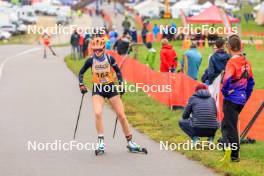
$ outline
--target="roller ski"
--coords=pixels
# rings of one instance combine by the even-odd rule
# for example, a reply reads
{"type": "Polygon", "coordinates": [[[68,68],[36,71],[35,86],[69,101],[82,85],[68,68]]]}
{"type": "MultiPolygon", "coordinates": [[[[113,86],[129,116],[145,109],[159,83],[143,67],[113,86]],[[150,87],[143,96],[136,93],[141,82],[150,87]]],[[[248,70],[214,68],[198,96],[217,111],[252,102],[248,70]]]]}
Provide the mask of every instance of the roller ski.
{"type": "Polygon", "coordinates": [[[104,139],[99,137],[98,139],[97,150],[96,148],[95,153],[96,157],[97,155],[101,155],[104,154],[105,149],[105,145],[103,141],[103,140],[104,139]]]}
{"type": "Polygon", "coordinates": [[[128,141],[128,143],[127,147],[130,152],[135,153],[143,153],[147,154],[148,153],[146,148],[141,148],[140,145],[137,144],[131,140],[132,141],[128,141]]]}

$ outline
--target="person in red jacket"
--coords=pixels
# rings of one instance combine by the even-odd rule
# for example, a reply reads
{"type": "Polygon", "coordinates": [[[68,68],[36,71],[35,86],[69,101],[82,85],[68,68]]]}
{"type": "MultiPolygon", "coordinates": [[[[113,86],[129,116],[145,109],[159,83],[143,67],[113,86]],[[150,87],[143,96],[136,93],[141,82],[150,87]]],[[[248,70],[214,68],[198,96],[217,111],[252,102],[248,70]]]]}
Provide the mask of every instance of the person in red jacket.
{"type": "Polygon", "coordinates": [[[161,44],[162,42],[162,47],[160,53],[160,72],[174,72],[176,71],[177,63],[177,55],[174,49],[173,49],[172,45],[170,45],[167,39],[162,39],[161,44]]]}

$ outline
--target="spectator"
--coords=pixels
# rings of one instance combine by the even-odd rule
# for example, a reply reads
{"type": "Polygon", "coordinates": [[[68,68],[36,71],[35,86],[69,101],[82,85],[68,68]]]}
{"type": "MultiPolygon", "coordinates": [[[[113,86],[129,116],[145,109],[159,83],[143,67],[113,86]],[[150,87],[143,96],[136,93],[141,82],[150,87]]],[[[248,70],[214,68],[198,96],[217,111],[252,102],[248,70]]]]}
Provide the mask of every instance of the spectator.
{"type": "Polygon", "coordinates": [[[125,16],[125,18],[123,22],[122,23],[122,27],[123,25],[124,32],[129,32],[131,25],[131,24],[127,16],[125,16]]]}
{"type": "Polygon", "coordinates": [[[248,18],[250,18],[248,13],[244,13],[244,17],[247,24],[248,23],[250,19],[248,18]]]}
{"type": "MultiPolygon", "coordinates": [[[[162,38],[164,38],[168,39],[169,37],[169,30],[162,30],[162,38]]],[[[166,24],[165,28],[168,29],[171,27],[167,25],[166,24]]]]}
{"type": "Polygon", "coordinates": [[[176,71],[177,63],[177,55],[175,51],[172,46],[172,45],[169,44],[167,39],[162,39],[161,44],[162,42],[162,47],[160,53],[160,72],[174,72],[176,71]]]}
{"type": "Polygon", "coordinates": [[[79,40],[80,54],[80,59],[83,58],[83,48],[84,42],[84,38],[83,34],[78,35],[80,36],[79,40]]]}
{"type": "Polygon", "coordinates": [[[169,41],[171,41],[175,39],[175,35],[177,32],[177,27],[175,23],[172,23],[171,27],[170,25],[169,27],[168,36],[167,37],[169,41]]]}
{"type": "Polygon", "coordinates": [[[189,76],[195,80],[199,79],[198,78],[199,67],[200,67],[202,61],[202,57],[198,50],[197,51],[197,47],[195,43],[192,43],[189,50],[185,52],[184,57],[181,63],[182,67],[182,70],[189,76]]]}
{"type": "Polygon", "coordinates": [[[91,34],[89,33],[85,33],[84,41],[83,50],[83,55],[85,58],[88,54],[88,48],[91,38],[91,34]]]}
{"type": "Polygon", "coordinates": [[[137,43],[137,31],[135,27],[132,27],[131,31],[130,29],[130,33],[132,40],[132,42],[137,43]]]}
{"type": "Polygon", "coordinates": [[[124,32],[121,38],[116,41],[113,47],[114,50],[117,50],[117,53],[120,55],[125,55],[129,54],[130,48],[130,41],[131,43],[130,37],[127,32],[124,32]]]}
{"type": "Polygon", "coordinates": [[[117,32],[113,30],[114,31],[110,31],[109,34],[109,39],[112,47],[114,45],[118,37],[118,33],[117,32]]]}
{"type": "Polygon", "coordinates": [[[154,35],[155,39],[156,39],[160,31],[160,30],[157,24],[154,24],[152,31],[154,35]]]}
{"type": "Polygon", "coordinates": [[[207,85],[211,85],[215,79],[217,77],[218,77],[225,68],[227,62],[230,57],[230,55],[225,52],[224,47],[225,41],[221,38],[220,38],[216,40],[215,45],[215,52],[210,56],[209,61],[209,65],[204,74],[202,77],[202,82],[206,83],[207,85]]]}
{"type": "Polygon", "coordinates": [[[105,43],[105,49],[107,50],[111,50],[111,43],[107,35],[104,37],[105,43]]]}
{"type": "Polygon", "coordinates": [[[148,48],[148,52],[146,57],[146,61],[148,65],[148,67],[149,65],[151,69],[154,69],[154,64],[156,56],[156,50],[152,47],[152,43],[147,43],[146,46],[148,48]]]}
{"type": "Polygon", "coordinates": [[[228,38],[227,47],[229,53],[230,53],[231,57],[227,63],[223,80],[222,91],[224,98],[223,108],[224,116],[221,126],[223,143],[225,144],[226,149],[225,157],[221,160],[226,160],[238,162],[240,161],[239,156],[239,136],[237,127],[238,123],[238,116],[247,101],[251,95],[255,83],[253,77],[252,68],[250,64],[241,51],[241,41],[238,35],[232,35],[228,38]],[[232,144],[235,147],[231,147],[232,144]]]}
{"type": "Polygon", "coordinates": [[[146,38],[147,40],[148,29],[147,28],[147,24],[144,24],[141,32],[141,35],[143,43],[146,44],[147,43],[146,38]]]}
{"type": "Polygon", "coordinates": [[[187,106],[186,106],[182,117],[183,119],[179,121],[179,125],[182,130],[191,138],[194,144],[198,144],[199,140],[199,137],[208,137],[208,141],[211,143],[213,142],[215,134],[219,126],[219,125],[216,118],[217,116],[217,111],[215,103],[215,101],[211,96],[205,85],[201,84],[199,84],[196,88],[194,93],[189,99],[187,106]]]}
{"type": "Polygon", "coordinates": [[[79,42],[80,36],[77,32],[77,30],[74,30],[73,34],[71,36],[70,42],[72,46],[73,56],[74,60],[76,60],[76,59],[81,57],[80,52],[80,47],[79,42]]]}

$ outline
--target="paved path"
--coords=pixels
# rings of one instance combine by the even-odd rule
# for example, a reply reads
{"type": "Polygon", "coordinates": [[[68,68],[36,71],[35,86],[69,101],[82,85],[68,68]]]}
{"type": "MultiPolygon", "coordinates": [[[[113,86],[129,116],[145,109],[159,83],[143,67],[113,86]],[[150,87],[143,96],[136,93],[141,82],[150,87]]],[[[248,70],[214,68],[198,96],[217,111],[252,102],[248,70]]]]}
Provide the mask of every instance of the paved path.
{"type": "MultiPolygon", "coordinates": [[[[0,65],[2,65],[2,76],[0,82],[0,176],[85,176],[89,175],[100,176],[106,175],[109,176],[171,176],[180,175],[184,176],[193,175],[199,176],[214,175],[212,171],[202,166],[197,162],[189,160],[182,155],[175,152],[167,151],[160,151],[158,142],[156,143],[143,134],[138,133],[135,129],[132,130],[135,140],[143,146],[147,147],[149,151],[149,155],[129,153],[126,148],[126,142],[121,132],[120,124],[118,124],[116,137],[113,141],[112,135],[115,118],[114,113],[107,105],[104,110],[105,137],[106,143],[106,154],[102,156],[96,157],[93,151],[79,151],[75,150],[71,151],[28,151],[28,141],[42,143],[53,142],[60,139],[63,143],[72,141],[75,124],[81,96],[79,91],[77,79],[64,63],[63,57],[70,52],[70,48],[55,48],[55,51],[59,54],[60,58],[54,57],[48,52],[48,59],[42,59],[42,48],[38,49],[40,46],[20,45],[11,45],[7,46],[0,46],[0,65]]],[[[97,141],[95,130],[91,100],[91,96],[86,94],[77,137],[78,141],[83,143],[88,142],[92,143],[97,141]]]]}

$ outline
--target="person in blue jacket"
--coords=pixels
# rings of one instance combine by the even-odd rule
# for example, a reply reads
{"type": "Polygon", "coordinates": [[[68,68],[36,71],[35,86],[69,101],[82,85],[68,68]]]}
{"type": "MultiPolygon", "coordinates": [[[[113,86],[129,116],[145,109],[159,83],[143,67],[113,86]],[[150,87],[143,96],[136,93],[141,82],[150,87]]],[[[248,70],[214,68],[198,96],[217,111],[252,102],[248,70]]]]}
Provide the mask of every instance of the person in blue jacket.
{"type": "Polygon", "coordinates": [[[217,111],[215,101],[211,96],[207,88],[204,84],[199,84],[196,88],[196,89],[195,93],[191,96],[185,109],[183,113],[183,119],[179,121],[179,125],[182,130],[190,137],[195,145],[198,144],[199,138],[200,137],[208,137],[208,141],[211,143],[213,142],[215,134],[219,126],[217,119],[217,111]]]}
{"type": "Polygon", "coordinates": [[[202,77],[202,82],[208,84],[206,85],[211,85],[214,81],[216,77],[218,77],[225,68],[227,63],[227,62],[231,56],[224,50],[225,41],[221,38],[218,38],[215,42],[215,52],[210,56],[209,61],[209,65],[204,74],[202,77]]]}
{"type": "Polygon", "coordinates": [[[160,31],[160,30],[157,24],[154,24],[152,31],[154,35],[155,38],[157,38],[158,34],[160,31]]]}
{"type": "Polygon", "coordinates": [[[192,43],[189,50],[185,52],[183,60],[181,62],[181,66],[183,71],[187,73],[186,74],[195,80],[199,79],[198,78],[199,69],[202,61],[202,56],[198,50],[196,44],[194,43],[192,43]]]}

